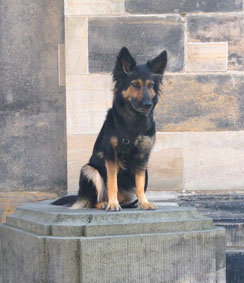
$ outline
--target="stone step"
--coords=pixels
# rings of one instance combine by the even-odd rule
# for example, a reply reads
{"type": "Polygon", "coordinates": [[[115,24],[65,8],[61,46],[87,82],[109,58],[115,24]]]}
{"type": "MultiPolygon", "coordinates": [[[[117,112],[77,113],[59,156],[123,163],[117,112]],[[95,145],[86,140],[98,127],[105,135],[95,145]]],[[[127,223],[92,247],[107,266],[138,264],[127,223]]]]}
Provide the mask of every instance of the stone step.
{"type": "Polygon", "coordinates": [[[41,235],[52,236],[95,236],[118,235],[140,234],[147,233],[162,233],[182,231],[203,230],[212,228],[212,220],[199,214],[195,208],[187,208],[167,206],[160,205],[158,209],[154,211],[143,211],[139,209],[127,209],[117,212],[100,211],[95,209],[77,210],[72,210],[66,207],[59,207],[50,205],[50,200],[39,204],[30,204],[16,209],[15,213],[7,217],[6,221],[6,225],[41,235]]]}

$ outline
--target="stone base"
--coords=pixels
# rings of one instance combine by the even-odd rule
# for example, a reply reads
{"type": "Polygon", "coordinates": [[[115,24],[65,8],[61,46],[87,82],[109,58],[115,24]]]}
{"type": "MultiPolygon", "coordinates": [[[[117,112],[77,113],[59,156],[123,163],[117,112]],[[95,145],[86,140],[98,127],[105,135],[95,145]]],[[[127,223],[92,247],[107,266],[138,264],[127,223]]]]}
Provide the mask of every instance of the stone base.
{"type": "Polygon", "coordinates": [[[142,211],[138,209],[125,209],[120,212],[114,213],[92,209],[86,210],[73,210],[61,207],[51,206],[49,200],[35,204],[29,204],[19,208],[11,215],[7,217],[6,223],[0,226],[0,282],[23,282],[27,283],[40,282],[82,282],[87,283],[130,282],[167,283],[180,282],[225,282],[225,230],[220,227],[214,227],[210,218],[205,217],[198,213],[196,209],[170,206],[161,206],[155,211],[142,211]]]}

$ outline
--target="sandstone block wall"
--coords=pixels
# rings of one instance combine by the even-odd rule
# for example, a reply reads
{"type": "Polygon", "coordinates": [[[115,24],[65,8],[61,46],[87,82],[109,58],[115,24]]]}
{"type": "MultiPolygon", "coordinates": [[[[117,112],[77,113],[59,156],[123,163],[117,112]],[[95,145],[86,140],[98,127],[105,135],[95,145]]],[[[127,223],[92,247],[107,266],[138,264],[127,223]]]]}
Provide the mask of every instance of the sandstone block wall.
{"type": "Polygon", "coordinates": [[[205,1],[155,0],[151,1],[125,0],[97,0],[89,1],[65,0],[66,97],[67,101],[68,179],[68,191],[77,191],[80,168],[89,158],[95,138],[104,120],[107,109],[111,106],[112,90],[111,74],[117,53],[122,46],[127,46],[139,62],[144,62],[167,48],[169,61],[164,81],[161,98],[155,114],[158,133],[157,141],[149,165],[151,190],[208,192],[223,191],[242,192],[244,188],[243,170],[244,166],[241,157],[244,153],[243,139],[244,135],[244,114],[243,31],[243,1],[238,0],[218,1],[205,1]]]}

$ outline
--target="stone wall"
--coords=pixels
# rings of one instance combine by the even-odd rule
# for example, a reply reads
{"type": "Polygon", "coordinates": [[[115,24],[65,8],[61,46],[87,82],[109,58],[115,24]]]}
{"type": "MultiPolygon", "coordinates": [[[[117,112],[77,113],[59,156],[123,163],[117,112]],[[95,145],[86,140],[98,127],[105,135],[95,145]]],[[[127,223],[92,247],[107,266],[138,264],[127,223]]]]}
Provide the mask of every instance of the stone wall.
{"type": "Polygon", "coordinates": [[[0,222],[5,219],[5,215],[13,211],[16,206],[28,202],[57,196],[56,191],[66,188],[66,142],[65,87],[59,85],[58,58],[58,45],[64,43],[64,26],[63,1],[55,0],[46,0],[42,1],[36,0],[28,1],[0,0],[0,133],[0,222]]]}
{"type": "Polygon", "coordinates": [[[112,101],[112,87],[111,74],[117,53],[122,46],[127,46],[138,62],[144,62],[167,48],[169,61],[164,81],[162,94],[155,114],[158,132],[157,139],[149,166],[151,190],[207,192],[224,191],[243,192],[244,188],[243,170],[244,142],[244,56],[243,0],[230,0],[226,1],[214,0],[201,1],[195,0],[187,1],[173,0],[95,0],[89,1],[65,0],[65,28],[67,123],[68,159],[68,191],[77,191],[80,167],[89,159],[94,141],[112,101]]]}

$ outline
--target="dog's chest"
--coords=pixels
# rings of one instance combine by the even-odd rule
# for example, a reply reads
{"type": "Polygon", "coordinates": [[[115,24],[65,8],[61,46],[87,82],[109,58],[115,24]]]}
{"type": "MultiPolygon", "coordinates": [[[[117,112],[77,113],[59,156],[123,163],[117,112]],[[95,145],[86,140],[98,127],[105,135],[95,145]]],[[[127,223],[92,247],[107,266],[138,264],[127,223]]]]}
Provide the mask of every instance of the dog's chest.
{"type": "Polygon", "coordinates": [[[120,167],[124,169],[129,169],[132,165],[132,167],[136,167],[147,162],[149,155],[155,141],[155,136],[149,137],[151,136],[146,136],[140,135],[133,141],[128,142],[118,147],[118,159],[120,167]]]}

